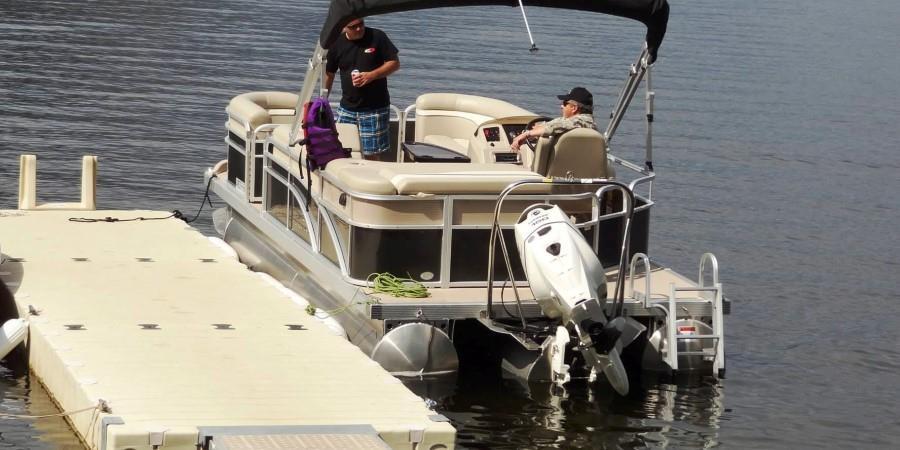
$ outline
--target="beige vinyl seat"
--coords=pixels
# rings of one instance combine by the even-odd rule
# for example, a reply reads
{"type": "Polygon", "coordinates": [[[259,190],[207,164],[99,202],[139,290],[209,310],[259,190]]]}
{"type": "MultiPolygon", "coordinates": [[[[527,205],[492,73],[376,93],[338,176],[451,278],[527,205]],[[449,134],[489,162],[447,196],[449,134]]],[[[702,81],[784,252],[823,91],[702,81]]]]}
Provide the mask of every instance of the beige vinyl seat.
{"type": "MultiPolygon", "coordinates": [[[[339,159],[329,163],[325,170],[327,174],[335,177],[342,186],[356,193],[386,195],[497,194],[511,183],[522,180],[540,181],[542,176],[523,168],[506,164],[442,163],[426,163],[410,164],[361,160],[339,159]]],[[[524,188],[522,192],[546,192],[546,186],[534,186],[529,188],[524,188]]]]}
{"type": "Polygon", "coordinates": [[[338,138],[343,148],[351,150],[352,157],[357,159],[362,158],[361,149],[361,140],[359,134],[359,130],[357,124],[341,123],[336,123],[336,129],[338,133],[338,138]]]}
{"type": "Polygon", "coordinates": [[[474,137],[480,125],[502,118],[521,118],[523,123],[535,117],[534,113],[502,100],[472,95],[453,93],[428,93],[418,96],[415,106],[415,141],[436,145],[450,149],[469,157],[473,164],[492,162],[490,151],[494,148],[482,148],[474,137]]]}
{"type": "Polygon", "coordinates": [[[232,98],[226,109],[229,119],[229,128],[241,136],[245,136],[247,132],[255,129],[261,125],[273,123],[278,124],[286,124],[292,121],[295,113],[294,109],[298,100],[298,95],[289,92],[267,91],[260,91],[241,94],[232,98]]]}
{"type": "MultiPolygon", "coordinates": [[[[343,148],[351,150],[352,157],[357,159],[361,158],[361,143],[357,124],[337,123],[336,128],[338,134],[338,138],[343,148]]],[[[290,124],[278,125],[273,131],[271,137],[272,141],[283,148],[288,148],[288,144],[291,128],[290,124]]],[[[295,150],[299,151],[299,147],[295,145],[295,150]]]]}
{"type": "Polygon", "coordinates": [[[298,101],[298,96],[289,92],[266,91],[244,93],[233,97],[226,108],[228,119],[226,126],[229,142],[229,180],[244,183],[246,196],[255,201],[261,200],[262,192],[261,175],[262,177],[263,142],[270,134],[274,127],[291,123],[295,113],[295,106],[298,101]]]}
{"type": "Polygon", "coordinates": [[[588,128],[576,128],[556,137],[540,139],[536,148],[532,166],[534,172],[550,177],[595,178],[613,178],[607,158],[607,143],[605,137],[596,130],[588,128]]]}

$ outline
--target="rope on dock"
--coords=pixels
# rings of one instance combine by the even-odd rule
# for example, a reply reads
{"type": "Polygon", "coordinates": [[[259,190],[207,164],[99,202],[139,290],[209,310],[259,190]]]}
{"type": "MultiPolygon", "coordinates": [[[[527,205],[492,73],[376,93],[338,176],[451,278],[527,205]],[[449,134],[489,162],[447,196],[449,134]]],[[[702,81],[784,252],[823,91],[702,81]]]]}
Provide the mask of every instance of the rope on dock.
{"type": "Polygon", "coordinates": [[[70,217],[68,220],[72,222],[87,223],[108,222],[108,223],[137,221],[160,220],[164,220],[172,218],[180,219],[187,223],[192,223],[198,219],[203,209],[204,205],[208,203],[210,207],[214,207],[209,196],[209,192],[213,178],[212,176],[208,180],[202,202],[196,214],[193,218],[188,218],[180,211],[175,208],[170,215],[163,217],[148,217],[122,218],[111,217],[99,218],[70,217]]]}
{"type": "Polygon", "coordinates": [[[73,217],[67,219],[72,222],[86,223],[107,222],[111,223],[120,222],[142,221],[153,220],[163,220],[175,217],[178,218],[183,218],[183,214],[176,210],[171,215],[164,217],[146,217],[124,218],[107,217],[103,218],[95,218],[73,217]]]}
{"type": "Polygon", "coordinates": [[[0,419],[40,419],[54,417],[62,417],[88,411],[93,411],[110,412],[107,402],[101,399],[96,405],[76,410],[62,412],[53,414],[39,415],[21,415],[4,413],[0,413],[0,419]]]}

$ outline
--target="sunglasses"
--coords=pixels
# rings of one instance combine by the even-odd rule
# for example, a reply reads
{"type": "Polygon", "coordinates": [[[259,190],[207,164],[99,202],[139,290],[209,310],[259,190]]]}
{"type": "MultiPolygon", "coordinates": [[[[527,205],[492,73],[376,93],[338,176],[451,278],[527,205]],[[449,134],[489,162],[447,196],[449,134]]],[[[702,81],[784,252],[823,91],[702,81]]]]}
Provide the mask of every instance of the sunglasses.
{"type": "Polygon", "coordinates": [[[349,24],[345,27],[348,29],[362,29],[364,26],[364,22],[362,21],[359,22],[354,24],[349,24]]]}
{"type": "Polygon", "coordinates": [[[573,105],[575,104],[568,101],[563,101],[560,106],[563,107],[565,107],[569,105],[573,105]]]}

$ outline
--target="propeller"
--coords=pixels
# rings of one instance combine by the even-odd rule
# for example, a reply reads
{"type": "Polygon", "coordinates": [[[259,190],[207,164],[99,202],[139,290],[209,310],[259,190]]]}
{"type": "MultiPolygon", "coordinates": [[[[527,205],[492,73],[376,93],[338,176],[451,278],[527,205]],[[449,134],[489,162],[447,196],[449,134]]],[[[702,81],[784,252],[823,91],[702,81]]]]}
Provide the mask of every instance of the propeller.
{"type": "Polygon", "coordinates": [[[579,303],[573,311],[573,319],[581,341],[581,351],[588,363],[599,372],[603,372],[611,386],[621,395],[627,395],[630,387],[626,370],[620,356],[622,349],[627,346],[646,330],[646,327],[630,317],[618,316],[609,321],[597,300],[589,300],[579,303]],[[597,322],[596,318],[602,319],[597,322]]]}

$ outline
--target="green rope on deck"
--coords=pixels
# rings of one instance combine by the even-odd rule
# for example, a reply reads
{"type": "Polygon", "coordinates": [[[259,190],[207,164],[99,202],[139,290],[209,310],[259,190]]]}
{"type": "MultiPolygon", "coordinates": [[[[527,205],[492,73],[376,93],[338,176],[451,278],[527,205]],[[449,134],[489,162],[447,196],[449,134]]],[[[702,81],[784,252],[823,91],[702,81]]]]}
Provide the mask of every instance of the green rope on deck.
{"type": "Polygon", "coordinates": [[[368,293],[362,293],[366,296],[363,300],[355,301],[357,296],[355,293],[352,300],[344,305],[331,310],[322,310],[311,304],[306,305],[305,311],[310,315],[315,316],[317,311],[323,313],[325,317],[338,315],[357,305],[371,305],[379,303],[379,298],[367,296],[372,293],[385,293],[397,297],[420,298],[428,297],[430,295],[426,287],[421,283],[410,278],[400,278],[386,272],[384,273],[374,273],[370,274],[366,281],[368,286],[372,288],[372,292],[368,293]]]}
{"type": "MultiPolygon", "coordinates": [[[[344,312],[357,305],[367,305],[379,304],[379,299],[372,297],[368,297],[363,300],[357,301],[352,300],[346,304],[330,310],[326,310],[320,309],[311,304],[308,304],[305,309],[308,314],[315,317],[317,312],[323,313],[324,317],[335,316],[344,312]]],[[[354,294],[354,298],[356,298],[356,294],[354,294]]],[[[357,292],[359,292],[358,288],[357,292]]]]}
{"type": "Polygon", "coordinates": [[[372,293],[385,293],[397,297],[420,298],[424,298],[430,295],[426,287],[421,283],[410,278],[400,278],[386,272],[384,273],[371,273],[367,279],[367,285],[371,283],[372,293]]]}

